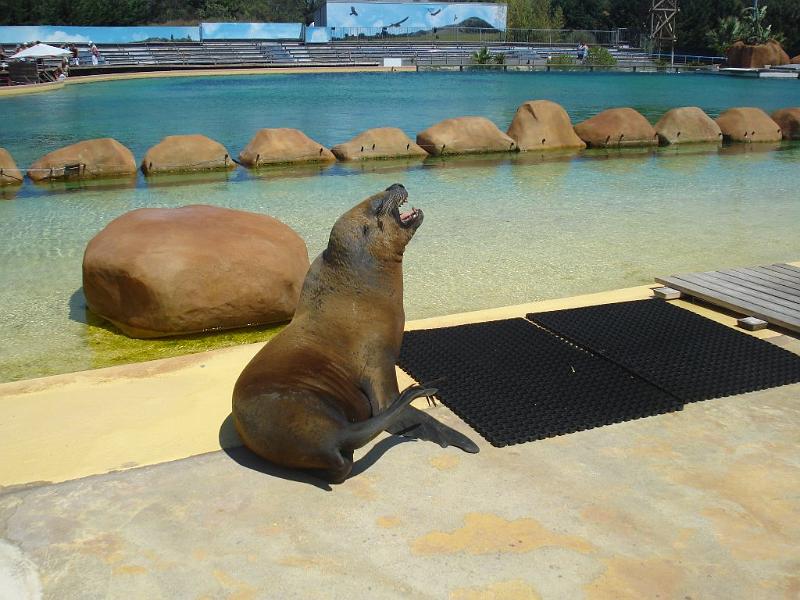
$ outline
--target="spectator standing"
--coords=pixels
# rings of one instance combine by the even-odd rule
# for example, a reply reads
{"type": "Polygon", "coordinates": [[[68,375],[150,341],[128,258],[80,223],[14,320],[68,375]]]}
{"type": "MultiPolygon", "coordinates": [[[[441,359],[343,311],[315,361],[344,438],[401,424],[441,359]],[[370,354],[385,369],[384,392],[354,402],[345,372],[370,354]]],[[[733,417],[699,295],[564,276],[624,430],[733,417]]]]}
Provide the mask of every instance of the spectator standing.
{"type": "Polygon", "coordinates": [[[89,43],[90,45],[90,50],[92,59],[92,63],[94,66],[98,65],[99,59],[99,51],[97,47],[94,43],[90,41],[89,43]]]}
{"type": "Polygon", "coordinates": [[[78,50],[77,46],[73,43],[70,47],[70,51],[72,52],[72,63],[74,66],[78,66],[79,64],[78,50]]]}

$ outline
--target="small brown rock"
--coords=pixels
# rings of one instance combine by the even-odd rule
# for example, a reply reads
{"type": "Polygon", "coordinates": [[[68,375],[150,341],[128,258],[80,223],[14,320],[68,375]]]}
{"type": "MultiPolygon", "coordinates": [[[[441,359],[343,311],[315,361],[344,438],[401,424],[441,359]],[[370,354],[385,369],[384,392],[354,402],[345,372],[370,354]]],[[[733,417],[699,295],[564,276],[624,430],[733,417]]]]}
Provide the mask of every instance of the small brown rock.
{"type": "Polygon", "coordinates": [[[781,128],[783,139],[792,140],[800,140],[800,107],[794,108],[787,108],[776,111],[770,116],[781,128]]]}
{"type": "Polygon", "coordinates": [[[0,148],[0,186],[16,186],[22,184],[24,175],[18,168],[10,153],[3,148],[0,148]]]}
{"type": "Polygon", "coordinates": [[[656,131],[645,117],[632,108],[615,108],[606,110],[575,126],[575,133],[590,147],[623,147],[650,146],[658,144],[658,137],[656,131]]]}
{"type": "Polygon", "coordinates": [[[437,156],[441,155],[504,152],[512,152],[519,151],[516,142],[497,128],[495,124],[483,117],[471,116],[466,116],[444,120],[418,134],[416,138],[417,144],[425,150],[428,154],[437,156]]]}
{"type": "Polygon", "coordinates": [[[773,142],[780,141],[783,137],[781,126],[770,118],[764,111],[758,108],[746,107],[732,108],[722,113],[716,120],[726,141],[735,142],[773,142]]]}
{"type": "Polygon", "coordinates": [[[83,260],[83,287],[88,306],[95,313],[109,320],[130,337],[149,338],[288,321],[294,313],[309,262],[305,243],[290,227],[269,216],[207,205],[194,205],[175,209],[147,208],[131,211],[112,221],[88,243],[83,260]]]}
{"type": "Polygon", "coordinates": [[[117,177],[134,176],[136,172],[136,163],[133,155],[129,149],[117,141],[111,138],[101,138],[82,141],[54,151],[40,158],[31,165],[28,171],[28,176],[35,182],[54,179],[61,179],[69,177],[90,178],[117,177]]]}
{"type": "Polygon", "coordinates": [[[233,170],[237,165],[233,162],[227,149],[220,143],[202,135],[176,135],[167,137],[147,151],[141,165],[142,171],[147,175],[162,173],[173,173],[220,170],[233,170]]]}
{"type": "Polygon", "coordinates": [[[722,133],[718,124],[698,107],[683,107],[673,109],[664,114],[655,126],[661,145],[692,143],[716,143],[722,141],[722,133]]]}
{"type": "Polygon", "coordinates": [[[286,128],[266,128],[258,131],[251,141],[239,155],[240,162],[249,167],[255,167],[274,164],[306,162],[333,162],[337,160],[330,150],[307,136],[301,130],[286,128]]]}
{"type": "Polygon", "coordinates": [[[429,154],[411,139],[399,128],[386,127],[366,130],[347,142],[336,145],[331,149],[336,158],[343,161],[352,161],[368,159],[383,159],[407,157],[424,157],[429,154]]]}
{"type": "Polygon", "coordinates": [[[519,107],[507,132],[509,136],[517,142],[520,151],[563,149],[584,149],[586,145],[575,133],[570,118],[565,109],[556,103],[545,100],[527,101],[519,107]]]}

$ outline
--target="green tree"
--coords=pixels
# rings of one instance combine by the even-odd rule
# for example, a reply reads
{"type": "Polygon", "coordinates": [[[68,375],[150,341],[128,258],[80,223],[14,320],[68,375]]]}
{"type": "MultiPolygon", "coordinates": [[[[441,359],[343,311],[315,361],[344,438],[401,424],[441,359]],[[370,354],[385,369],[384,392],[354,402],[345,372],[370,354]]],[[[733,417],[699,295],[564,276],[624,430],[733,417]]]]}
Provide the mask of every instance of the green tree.
{"type": "Polygon", "coordinates": [[[588,30],[595,29],[606,29],[613,26],[620,26],[609,24],[610,11],[611,7],[611,0],[555,0],[555,4],[559,6],[562,10],[565,21],[565,26],[570,29],[588,30]]]}
{"type": "Polygon", "coordinates": [[[741,38],[741,23],[736,17],[728,16],[720,20],[716,28],[706,33],[707,42],[711,50],[718,54],[725,54],[732,44],[736,41],[741,38]]]}
{"type": "Polygon", "coordinates": [[[508,0],[507,7],[507,15],[508,27],[516,29],[561,29],[564,25],[564,16],[559,6],[554,6],[550,0],[508,0]]]}

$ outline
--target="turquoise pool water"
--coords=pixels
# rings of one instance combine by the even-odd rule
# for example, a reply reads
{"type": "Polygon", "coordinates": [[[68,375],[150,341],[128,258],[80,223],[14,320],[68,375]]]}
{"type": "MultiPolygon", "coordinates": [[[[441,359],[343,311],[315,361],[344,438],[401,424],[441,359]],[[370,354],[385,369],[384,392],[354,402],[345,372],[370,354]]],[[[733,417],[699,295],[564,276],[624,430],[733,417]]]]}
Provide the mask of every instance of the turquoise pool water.
{"type": "Polygon", "coordinates": [[[83,139],[110,136],[131,148],[139,161],[147,149],[169,134],[202,133],[225,144],[236,155],[260,127],[297,127],[328,147],[346,140],[366,128],[396,125],[412,135],[445,118],[463,115],[485,115],[505,131],[520,103],[532,99],[551,99],[565,107],[575,123],[609,107],[632,106],[655,122],[665,111],[678,106],[699,106],[713,116],[733,106],[756,106],[767,110],[800,105],[800,87],[797,80],[755,80],[696,74],[505,73],[468,72],[460,73],[427,72],[423,73],[356,73],[149,79],[69,86],[56,92],[0,99],[2,122],[0,146],[9,150],[21,166],[26,166],[46,152],[83,139]]]}
{"type": "MultiPolygon", "coordinates": [[[[48,189],[26,184],[13,200],[0,202],[0,252],[3,284],[0,288],[0,381],[89,368],[267,338],[269,330],[152,342],[129,340],[102,326],[84,312],[80,291],[82,254],[88,240],[110,220],[139,206],[176,206],[200,202],[273,214],[304,236],[312,257],[322,250],[335,217],[362,198],[397,181],[408,187],[412,204],[424,208],[427,219],[405,254],[407,317],[418,318],[653,282],[653,276],[672,272],[800,259],[799,144],[682,151],[598,152],[544,161],[534,157],[456,159],[406,163],[378,162],[354,166],[269,171],[256,176],[245,171],[195,184],[179,178],[166,184],[123,188],[90,185],[48,189]]],[[[494,74],[365,75],[248,77],[139,81],[67,87],[63,92],[0,101],[6,124],[0,142],[24,165],[43,152],[83,138],[110,135],[129,145],[137,156],[166,134],[200,132],[223,141],[235,152],[262,126],[297,126],[328,145],[343,140],[365,128],[380,125],[401,125],[410,133],[443,118],[461,114],[485,114],[505,128],[519,102],[544,96],[562,102],[576,120],[612,105],[633,105],[653,119],[672,106],[698,104],[712,114],[734,105],[756,105],[767,109],[800,104],[800,84],[692,76],[494,74]]]]}

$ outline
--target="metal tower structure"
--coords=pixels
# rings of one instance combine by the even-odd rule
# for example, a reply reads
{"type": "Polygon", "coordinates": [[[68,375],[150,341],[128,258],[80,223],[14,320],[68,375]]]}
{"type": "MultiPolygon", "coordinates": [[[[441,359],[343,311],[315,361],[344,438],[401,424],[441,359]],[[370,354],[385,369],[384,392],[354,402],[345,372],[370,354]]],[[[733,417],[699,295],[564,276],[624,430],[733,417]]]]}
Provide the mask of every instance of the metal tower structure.
{"type": "Polygon", "coordinates": [[[653,43],[653,49],[660,53],[669,45],[671,53],[674,57],[674,47],[677,40],[676,31],[677,15],[679,11],[678,0],[652,0],[650,11],[650,19],[651,23],[650,32],[650,38],[653,43]]]}

